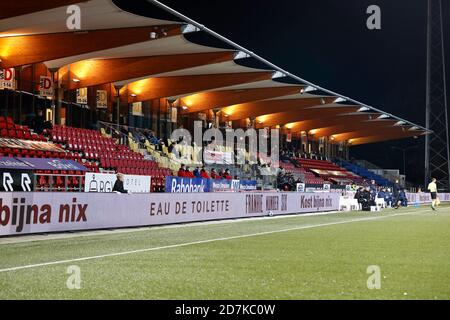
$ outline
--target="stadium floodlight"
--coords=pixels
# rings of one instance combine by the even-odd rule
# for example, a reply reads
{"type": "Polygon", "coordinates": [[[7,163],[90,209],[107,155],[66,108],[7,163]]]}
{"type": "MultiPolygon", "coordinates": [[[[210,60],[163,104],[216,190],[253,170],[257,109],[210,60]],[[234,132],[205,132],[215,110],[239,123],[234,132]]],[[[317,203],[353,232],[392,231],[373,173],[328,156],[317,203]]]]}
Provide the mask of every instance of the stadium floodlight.
{"type": "Polygon", "coordinates": [[[357,112],[361,112],[370,111],[370,108],[366,107],[361,107],[361,108],[357,110],[357,112]]]}
{"type": "Polygon", "coordinates": [[[385,114],[383,114],[379,116],[378,119],[386,119],[390,118],[390,116],[385,114]]]}
{"type": "Polygon", "coordinates": [[[75,78],[71,80],[74,82],[77,83],[81,82],[80,81],[80,80],[76,78],[75,78]]]}
{"type": "Polygon", "coordinates": [[[183,111],[184,110],[187,110],[189,108],[186,106],[182,106],[183,111]]]}
{"type": "Polygon", "coordinates": [[[133,93],[132,92],[131,97],[137,97],[137,94],[133,93]]]}
{"type": "Polygon", "coordinates": [[[406,122],[404,121],[398,121],[397,124],[396,122],[394,126],[402,126],[406,124],[406,122]]]}

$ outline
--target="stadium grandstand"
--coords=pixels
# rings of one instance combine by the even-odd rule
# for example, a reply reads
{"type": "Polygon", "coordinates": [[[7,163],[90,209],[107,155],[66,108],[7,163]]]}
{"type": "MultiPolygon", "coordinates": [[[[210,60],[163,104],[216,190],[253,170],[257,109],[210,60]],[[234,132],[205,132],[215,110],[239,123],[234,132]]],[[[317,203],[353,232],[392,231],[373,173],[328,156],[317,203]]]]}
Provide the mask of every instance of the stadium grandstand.
{"type": "MultiPolygon", "coordinates": [[[[155,17],[138,16],[124,11],[108,0],[86,1],[41,1],[37,3],[26,1],[12,5],[3,2],[0,12],[0,67],[3,71],[0,91],[1,111],[0,125],[2,145],[0,156],[14,158],[53,158],[70,160],[82,164],[88,172],[145,175],[152,177],[152,191],[164,191],[165,177],[175,175],[182,162],[173,160],[171,132],[181,127],[193,133],[195,121],[201,121],[204,129],[212,127],[223,131],[240,128],[279,129],[281,133],[280,147],[287,153],[280,165],[294,175],[295,181],[318,186],[325,182],[333,185],[360,184],[365,179],[375,179],[380,186],[392,183],[366,170],[347,162],[351,146],[390,140],[411,138],[427,134],[427,130],[416,124],[312,84],[285,71],[220,36],[221,46],[211,46],[192,40],[194,34],[216,35],[154,0],[155,17]],[[80,30],[68,30],[66,7],[76,3],[80,9],[82,25],[80,30]],[[58,152],[47,151],[45,145],[20,144],[23,140],[45,142],[59,148],[58,152]],[[170,20],[160,18],[163,9],[172,16],[170,20]]],[[[35,182],[36,190],[83,190],[83,172],[62,170],[48,171],[37,170],[35,182]]],[[[276,179],[262,179],[259,168],[247,166],[232,166],[220,161],[206,168],[231,169],[233,175],[257,180],[264,188],[276,187],[276,179]]],[[[196,157],[202,146],[174,144],[176,148],[191,167],[206,165],[196,157]]],[[[233,154],[234,150],[224,147],[222,152],[233,154]]]]}
{"type": "Polygon", "coordinates": [[[351,147],[374,143],[431,136],[432,131],[407,120],[319,86],[281,68],[158,1],[146,0],[146,16],[126,11],[111,0],[24,0],[0,2],[0,300],[18,299],[146,299],[159,300],[145,310],[153,316],[164,307],[162,319],[229,318],[236,319],[258,313],[262,318],[285,319],[303,309],[297,307],[283,315],[276,302],[269,311],[269,299],[449,299],[450,262],[449,257],[450,195],[435,178],[423,190],[408,188],[399,170],[381,169],[367,160],[350,158],[351,147]],[[235,300],[229,305],[208,305],[207,299],[235,300]],[[163,304],[162,299],[187,299],[186,303],[163,304]],[[250,299],[260,299],[266,302],[241,304],[250,299]]]}

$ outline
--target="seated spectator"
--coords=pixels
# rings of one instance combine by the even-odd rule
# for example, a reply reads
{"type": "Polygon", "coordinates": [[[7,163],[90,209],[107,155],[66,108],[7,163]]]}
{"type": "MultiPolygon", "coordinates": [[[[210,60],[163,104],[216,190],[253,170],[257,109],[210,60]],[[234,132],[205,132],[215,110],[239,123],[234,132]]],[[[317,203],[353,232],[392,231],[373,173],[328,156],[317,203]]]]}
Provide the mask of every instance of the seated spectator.
{"type": "Polygon", "coordinates": [[[383,188],[378,192],[377,197],[379,199],[385,199],[386,195],[385,189],[383,188]]]}
{"type": "Polygon", "coordinates": [[[197,178],[201,178],[200,168],[198,167],[197,166],[193,172],[194,177],[197,178]]]}
{"type": "Polygon", "coordinates": [[[174,141],[168,148],[168,150],[169,154],[173,152],[176,146],[176,144],[174,141]]]}
{"type": "Polygon", "coordinates": [[[222,179],[228,180],[232,180],[232,175],[231,177],[229,169],[226,169],[222,177],[224,178],[222,179]]]}
{"type": "Polygon", "coordinates": [[[205,169],[206,168],[202,168],[200,174],[201,178],[206,179],[210,179],[209,175],[208,174],[205,169]]]}
{"type": "Polygon", "coordinates": [[[195,175],[188,169],[186,169],[185,172],[185,177],[190,178],[195,178],[195,175]]]}
{"type": "Polygon", "coordinates": [[[178,172],[178,177],[183,177],[181,178],[187,177],[186,174],[186,167],[183,163],[183,166],[182,164],[178,172]]]}
{"type": "Polygon", "coordinates": [[[161,141],[156,137],[152,131],[148,131],[150,132],[148,133],[147,138],[151,144],[156,145],[160,144],[161,141]]]}
{"type": "Polygon", "coordinates": [[[407,199],[405,191],[402,189],[400,192],[399,198],[400,204],[403,207],[408,207],[408,199],[407,199]]]}
{"type": "Polygon", "coordinates": [[[384,197],[387,206],[391,207],[392,205],[393,200],[391,190],[388,188],[385,193],[385,199],[384,197]]]}
{"type": "Polygon", "coordinates": [[[120,173],[117,174],[117,179],[113,187],[113,190],[111,191],[118,193],[128,193],[128,191],[124,189],[124,175],[120,173]]]}
{"type": "Polygon", "coordinates": [[[211,172],[211,179],[217,180],[222,178],[217,174],[217,173],[215,169],[212,169],[211,172]]]}

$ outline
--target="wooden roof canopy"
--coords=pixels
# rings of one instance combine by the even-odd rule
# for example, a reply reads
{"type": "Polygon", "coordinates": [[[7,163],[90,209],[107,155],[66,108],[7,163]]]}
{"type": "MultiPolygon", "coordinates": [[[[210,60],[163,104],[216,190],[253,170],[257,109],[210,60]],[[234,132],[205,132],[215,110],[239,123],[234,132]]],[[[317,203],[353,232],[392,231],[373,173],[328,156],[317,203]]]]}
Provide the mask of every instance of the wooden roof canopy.
{"type": "Polygon", "coordinates": [[[10,68],[42,62],[49,69],[78,80],[66,84],[64,88],[73,89],[111,83],[133,96],[132,102],[143,101],[155,98],[166,98],[177,99],[183,113],[194,113],[220,109],[222,114],[230,121],[237,121],[249,118],[255,119],[259,127],[280,127],[294,133],[307,132],[316,137],[330,137],[337,142],[348,142],[353,145],[420,136],[428,133],[426,129],[390,115],[372,110],[334,95],[324,94],[308,84],[293,80],[273,68],[257,69],[242,66],[238,61],[250,58],[248,54],[241,51],[211,47],[193,43],[186,39],[186,34],[201,30],[190,24],[135,15],[120,9],[111,0],[44,0],[38,1],[25,0],[16,2],[6,1],[0,2],[0,68],[10,68]],[[66,25],[67,7],[75,4],[81,8],[82,30],[69,30],[66,25]]]}

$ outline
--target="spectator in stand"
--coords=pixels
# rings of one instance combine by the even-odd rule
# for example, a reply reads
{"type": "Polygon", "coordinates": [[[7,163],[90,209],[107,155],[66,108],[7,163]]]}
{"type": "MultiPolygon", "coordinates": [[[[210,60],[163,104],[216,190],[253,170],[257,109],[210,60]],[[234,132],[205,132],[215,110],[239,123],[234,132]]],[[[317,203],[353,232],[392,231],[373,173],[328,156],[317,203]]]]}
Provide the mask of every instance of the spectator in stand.
{"type": "Polygon", "coordinates": [[[391,203],[393,202],[391,190],[392,189],[388,188],[385,193],[385,199],[384,197],[387,206],[390,207],[392,207],[393,204],[391,203]]]}
{"type": "Polygon", "coordinates": [[[226,169],[223,175],[223,178],[226,180],[232,180],[232,175],[231,177],[229,169],[226,169]]]}
{"type": "Polygon", "coordinates": [[[217,173],[215,169],[213,169],[215,168],[211,169],[211,179],[217,180],[221,178],[217,173]]]}
{"type": "Polygon", "coordinates": [[[43,115],[43,110],[41,109],[39,109],[35,117],[32,121],[32,127],[34,131],[38,134],[42,134],[45,129],[51,129],[52,126],[51,123],[46,121],[43,115]]]}
{"type": "Polygon", "coordinates": [[[182,165],[181,166],[178,172],[178,177],[184,178],[185,176],[186,178],[186,168],[184,164],[182,165]]]}
{"type": "Polygon", "coordinates": [[[190,170],[186,168],[185,173],[185,177],[190,178],[195,178],[195,176],[190,170]]]}
{"type": "Polygon", "coordinates": [[[210,179],[209,175],[208,174],[205,169],[206,168],[202,168],[200,173],[201,177],[201,178],[206,179],[210,179]]]}
{"type": "Polygon", "coordinates": [[[385,189],[383,188],[378,192],[377,197],[379,199],[385,199],[386,193],[385,194],[385,189]]]}
{"type": "Polygon", "coordinates": [[[129,193],[128,191],[124,189],[124,175],[120,173],[117,174],[117,179],[113,187],[113,192],[120,193],[124,194],[129,193]]]}
{"type": "Polygon", "coordinates": [[[173,152],[176,146],[176,143],[174,142],[169,146],[168,150],[169,154],[173,152]]]}
{"type": "Polygon", "coordinates": [[[162,142],[154,135],[153,131],[149,131],[148,136],[147,134],[147,138],[151,144],[156,145],[160,144],[162,142]]]}
{"type": "Polygon", "coordinates": [[[193,172],[193,174],[195,177],[196,178],[201,178],[200,168],[197,166],[193,172]]]}
{"type": "Polygon", "coordinates": [[[225,172],[221,169],[220,169],[218,174],[219,178],[217,179],[223,179],[224,177],[225,172]]]}

